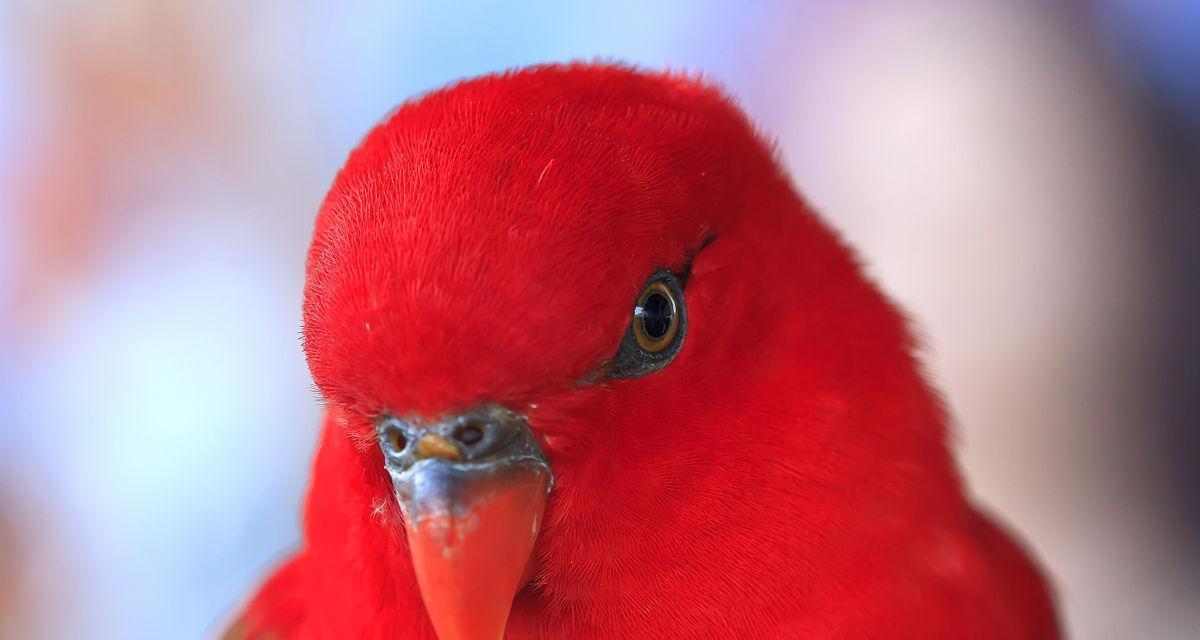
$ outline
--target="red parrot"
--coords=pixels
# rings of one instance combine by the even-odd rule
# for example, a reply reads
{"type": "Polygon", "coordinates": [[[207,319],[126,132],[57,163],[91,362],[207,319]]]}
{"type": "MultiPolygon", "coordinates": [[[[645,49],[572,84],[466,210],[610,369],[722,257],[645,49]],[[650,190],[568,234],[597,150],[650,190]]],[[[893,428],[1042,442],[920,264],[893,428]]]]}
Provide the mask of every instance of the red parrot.
{"type": "Polygon", "coordinates": [[[317,217],[303,302],[303,350],[327,410],[305,511],[303,546],[253,597],[228,634],[240,638],[386,638],[458,640],[725,638],[1058,638],[1056,614],[1040,572],[1018,544],[968,502],[947,446],[946,410],[923,377],[903,314],[866,278],[853,253],[798,195],[769,145],[721,90],[695,77],[599,64],[537,66],[461,82],[403,104],[368,134],[337,176],[317,217]]]}

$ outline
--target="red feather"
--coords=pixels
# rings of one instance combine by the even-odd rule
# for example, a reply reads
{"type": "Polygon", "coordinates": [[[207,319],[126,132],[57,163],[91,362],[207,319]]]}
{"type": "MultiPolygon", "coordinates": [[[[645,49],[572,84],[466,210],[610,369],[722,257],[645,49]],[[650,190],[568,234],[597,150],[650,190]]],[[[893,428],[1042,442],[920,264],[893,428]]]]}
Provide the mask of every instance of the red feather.
{"type": "Polygon", "coordinates": [[[408,102],[370,133],[339,174],[317,219],[304,302],[305,349],[314,379],[330,405],[308,499],[303,550],[249,604],[242,628],[304,638],[433,638],[407,554],[404,529],[370,424],[383,411],[437,415],[495,401],[525,411],[551,462],[556,480],[535,552],[537,572],[513,603],[507,638],[1058,638],[1055,614],[1042,579],[1020,548],[967,503],[946,445],[946,415],[912,355],[913,341],[902,315],[864,276],[852,253],[798,196],[768,146],[722,92],[693,77],[578,64],[540,67],[467,81],[408,102]],[[689,325],[681,353],[668,367],[642,378],[594,381],[593,373],[614,354],[629,323],[631,305],[655,268],[679,272],[707,238],[712,243],[694,256],[685,292],[689,325]]]}

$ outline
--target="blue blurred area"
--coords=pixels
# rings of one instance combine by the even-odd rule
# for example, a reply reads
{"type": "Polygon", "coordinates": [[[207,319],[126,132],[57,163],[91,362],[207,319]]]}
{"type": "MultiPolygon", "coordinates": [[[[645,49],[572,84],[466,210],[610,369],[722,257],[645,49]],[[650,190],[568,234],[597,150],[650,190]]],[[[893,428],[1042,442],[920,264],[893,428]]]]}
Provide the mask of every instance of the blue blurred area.
{"type": "MultiPolygon", "coordinates": [[[[297,55],[291,63],[303,67],[306,99],[317,99],[321,114],[335,145],[342,150],[355,144],[365,130],[405,98],[436,88],[452,80],[509,68],[552,61],[611,59],[656,68],[665,66],[703,71],[727,83],[738,84],[738,66],[745,53],[743,46],[781,6],[778,2],[721,3],[710,1],[647,3],[623,1],[611,3],[375,2],[346,7],[330,3],[289,19],[297,22],[274,25],[288,32],[272,35],[304,41],[296,52],[274,51],[275,55],[297,55]]],[[[278,17],[273,11],[268,23],[278,17]]]]}
{"type": "MultiPolygon", "coordinates": [[[[321,412],[299,348],[304,257],[313,216],[341,161],[362,135],[401,101],[451,80],[542,61],[614,59],[653,68],[697,69],[726,85],[769,131],[777,133],[798,181],[847,230],[906,229],[915,224],[902,203],[852,214],[855,194],[888,193],[851,159],[893,157],[898,141],[864,135],[858,124],[886,123],[885,132],[912,124],[899,118],[891,127],[891,104],[870,102],[881,86],[900,99],[953,93],[995,79],[988,64],[973,66],[939,50],[970,53],[975,39],[1003,51],[982,59],[1089,59],[1098,70],[1088,81],[1051,77],[1073,92],[1054,97],[1051,105],[1072,122],[1117,122],[1132,143],[1095,162],[1130,162],[1132,189],[1165,193],[1161,180],[1134,178],[1185,157],[1194,164],[1200,135],[1200,3],[1066,3],[1052,11],[1024,4],[997,14],[935,2],[912,18],[866,3],[702,2],[614,3],[269,2],[247,6],[230,0],[198,6],[183,2],[17,2],[0,7],[0,637],[170,638],[213,635],[266,570],[299,542],[299,512],[321,412]],[[885,79],[911,60],[945,62],[952,81],[917,74],[885,79]],[[1168,121],[1187,133],[1162,150],[1145,132],[1168,121]],[[838,89],[865,117],[845,121],[821,87],[838,89]],[[836,155],[814,140],[857,140],[861,148],[836,155]],[[1096,94],[1116,105],[1100,116],[1088,105],[1096,94]]],[[[1195,546],[1131,528],[1127,539],[1102,539],[1090,555],[1071,556],[1095,513],[1044,516],[1056,505],[1038,487],[1003,490],[1011,462],[968,447],[967,474],[1027,532],[1072,597],[1066,601],[1076,631],[1133,628],[1135,618],[1154,616],[1165,638],[1190,627],[1195,546]],[[1150,585],[1156,566],[1173,565],[1181,573],[1163,588],[1182,594],[1180,602],[1109,609],[1112,592],[1087,585],[1100,558],[1119,543],[1160,544],[1168,555],[1145,560],[1146,572],[1129,574],[1150,585]]],[[[936,297],[946,281],[906,285],[906,263],[888,262],[889,241],[923,248],[915,234],[850,234],[920,318],[949,327],[957,316],[936,297]]],[[[996,372],[974,370],[973,348],[1001,351],[981,331],[934,362],[963,415],[984,415],[1007,402],[989,394],[996,372]]],[[[1145,266],[1145,281],[1104,282],[1095,298],[1120,307],[1124,295],[1158,286],[1159,276],[1134,239],[1156,248],[1155,214],[1133,205],[1114,211],[1113,242],[1127,241],[1130,264],[1145,266]]],[[[1084,366],[1062,355],[1090,401],[1130,369],[1127,360],[1084,366]]],[[[1080,438],[1104,438],[1117,451],[1137,432],[1128,425],[1082,435],[1070,430],[1090,417],[1083,401],[1047,413],[1080,438]]],[[[1085,502],[1109,490],[1090,484],[1094,468],[1062,466],[1062,502],[1085,502]]],[[[916,121],[940,124],[969,116],[974,103],[931,100],[916,121]]],[[[1161,492],[1156,479],[1135,487],[1137,501],[1178,514],[1178,503],[1196,498],[1161,492]]],[[[964,217],[953,222],[963,238],[998,236],[993,216],[964,217]]],[[[971,252],[936,266],[939,273],[1003,272],[1004,265],[978,264],[971,252]]],[[[965,427],[976,442],[1012,436],[1007,428],[1020,420],[997,413],[994,426],[965,427]]],[[[1124,409],[1137,420],[1160,414],[1155,394],[1131,395],[1124,409]]],[[[1054,311],[1056,319],[1087,333],[1093,307],[1054,311]]],[[[1106,258],[1090,253],[1067,266],[1084,281],[1106,258]]],[[[1164,336],[1138,325],[1120,340],[1162,344],[1164,336]]],[[[1023,227],[1010,235],[1047,247],[1066,246],[1063,236],[1031,237],[1023,227]]],[[[1077,444],[1016,443],[1011,451],[1048,447],[1066,458],[1077,444]]],[[[1012,182],[964,196],[970,202],[1013,191],[1012,182]]],[[[1195,247],[1173,249],[1183,270],[1196,265],[1195,247]]],[[[949,165],[990,166],[983,156],[950,157],[949,165]]],[[[936,135],[914,141],[921,148],[939,148],[936,135]]],[[[1101,320],[1094,340],[1111,340],[1101,320]]],[[[1173,206],[1196,206],[1185,194],[1173,206]]]]}
{"type": "Polygon", "coordinates": [[[1113,64],[1132,82],[1146,85],[1146,92],[1161,99],[1163,106],[1172,110],[1175,116],[1190,122],[1192,126],[1200,128],[1200,13],[1200,3],[1184,1],[1133,2],[1126,0],[1107,0],[1098,4],[1098,17],[1105,37],[1104,44],[1111,52],[1113,64]]]}

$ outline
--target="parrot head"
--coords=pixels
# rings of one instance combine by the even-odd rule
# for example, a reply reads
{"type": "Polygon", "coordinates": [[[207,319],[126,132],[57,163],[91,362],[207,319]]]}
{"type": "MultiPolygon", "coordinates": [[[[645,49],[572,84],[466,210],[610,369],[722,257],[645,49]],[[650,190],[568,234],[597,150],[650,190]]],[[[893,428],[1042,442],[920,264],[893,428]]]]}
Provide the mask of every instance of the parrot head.
{"type": "Polygon", "coordinates": [[[303,313],[305,351],[313,377],[358,462],[341,482],[370,494],[384,517],[344,525],[343,546],[364,535],[384,540],[364,571],[385,577],[370,597],[403,597],[401,585],[414,575],[428,617],[441,640],[490,640],[522,628],[554,637],[555,622],[602,630],[613,615],[645,629],[743,628],[802,597],[813,604],[839,588],[837,579],[797,579],[871,572],[870,564],[850,552],[960,501],[942,442],[941,409],[917,372],[903,318],[862,274],[853,255],[797,196],[769,146],[719,89],[688,75],[645,73],[618,66],[578,64],[540,67],[475,79],[417,98],[389,115],[348,158],[318,215],[308,266],[303,313]]]}

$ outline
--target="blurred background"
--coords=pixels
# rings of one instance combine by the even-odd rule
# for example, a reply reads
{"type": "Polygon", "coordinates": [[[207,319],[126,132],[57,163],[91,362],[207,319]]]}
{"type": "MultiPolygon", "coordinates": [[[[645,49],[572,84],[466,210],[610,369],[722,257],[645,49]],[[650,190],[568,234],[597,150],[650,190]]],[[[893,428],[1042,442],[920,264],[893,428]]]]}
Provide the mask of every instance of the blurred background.
{"type": "Polygon", "coordinates": [[[1018,529],[1052,574],[1071,635],[1078,638],[1194,638],[1200,626],[1200,366],[1200,1],[1081,0],[1069,2],[659,2],[519,3],[317,2],[5,0],[0,6],[0,636],[7,638],[195,638],[213,635],[269,567],[297,543],[300,506],[320,415],[298,341],[304,256],[314,214],[338,166],[367,129],[404,98],[464,76],[542,61],[610,57],[651,67],[701,70],[728,87],[779,145],[796,182],[815,206],[860,249],[872,272],[922,327],[929,370],[954,411],[959,457],[976,499],[1018,529]]]}

